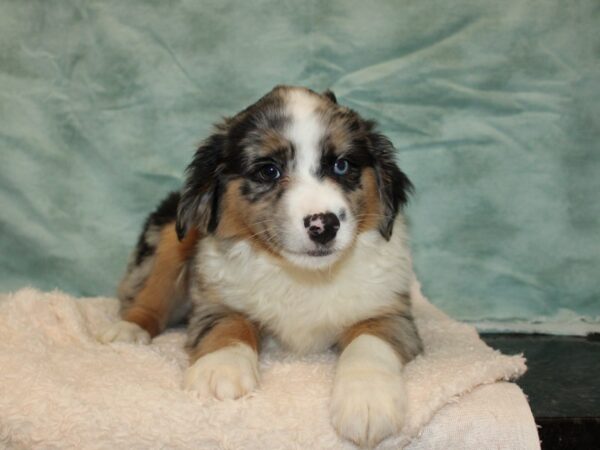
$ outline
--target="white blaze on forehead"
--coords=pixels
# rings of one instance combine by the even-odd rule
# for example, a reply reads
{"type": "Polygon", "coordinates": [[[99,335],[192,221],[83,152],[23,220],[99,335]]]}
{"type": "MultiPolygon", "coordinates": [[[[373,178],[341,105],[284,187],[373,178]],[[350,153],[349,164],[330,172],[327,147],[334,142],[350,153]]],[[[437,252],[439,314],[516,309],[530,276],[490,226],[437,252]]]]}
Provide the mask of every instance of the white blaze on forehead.
{"type": "Polygon", "coordinates": [[[301,90],[292,90],[287,95],[286,108],[291,120],[285,131],[287,138],[291,141],[295,148],[295,171],[297,175],[303,176],[310,175],[315,173],[319,165],[321,153],[320,146],[320,142],[324,133],[324,128],[319,119],[317,108],[319,105],[319,100],[314,94],[301,90]]]}
{"type": "MultiPolygon", "coordinates": [[[[352,244],[356,226],[342,191],[336,183],[319,175],[322,151],[321,142],[326,132],[326,127],[319,111],[321,101],[317,95],[303,90],[292,90],[286,93],[286,111],[289,121],[284,131],[286,138],[295,146],[294,159],[290,175],[293,180],[286,192],[283,206],[286,212],[286,219],[281,227],[281,232],[285,258],[300,266],[315,269],[327,267],[338,258],[342,251],[352,244]],[[315,214],[331,212],[339,216],[342,211],[346,211],[346,219],[340,226],[335,238],[329,248],[336,253],[331,255],[318,257],[309,256],[307,252],[315,249],[317,244],[310,238],[305,226],[305,218],[315,214]]],[[[314,225],[322,229],[324,224],[320,221],[314,225]]]]}

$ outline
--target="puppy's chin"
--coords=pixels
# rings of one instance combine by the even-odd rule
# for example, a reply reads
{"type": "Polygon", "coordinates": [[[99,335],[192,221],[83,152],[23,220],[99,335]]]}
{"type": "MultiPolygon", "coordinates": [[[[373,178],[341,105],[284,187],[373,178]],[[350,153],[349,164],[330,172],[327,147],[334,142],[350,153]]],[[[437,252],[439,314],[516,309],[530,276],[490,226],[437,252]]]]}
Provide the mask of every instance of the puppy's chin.
{"type": "Polygon", "coordinates": [[[308,250],[305,252],[294,252],[283,250],[280,255],[287,261],[297,267],[308,270],[322,270],[327,269],[336,263],[342,256],[344,252],[343,250],[328,251],[312,250],[308,250]]]}

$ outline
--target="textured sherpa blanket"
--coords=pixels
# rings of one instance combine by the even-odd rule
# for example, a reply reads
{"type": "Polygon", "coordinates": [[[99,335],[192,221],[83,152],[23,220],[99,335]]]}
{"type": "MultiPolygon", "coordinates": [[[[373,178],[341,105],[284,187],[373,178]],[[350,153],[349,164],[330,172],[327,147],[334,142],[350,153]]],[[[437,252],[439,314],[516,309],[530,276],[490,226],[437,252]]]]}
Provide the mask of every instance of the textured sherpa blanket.
{"type": "MultiPolygon", "coordinates": [[[[60,292],[45,293],[31,289],[23,289],[15,293],[0,297],[0,447],[19,448],[299,448],[353,448],[352,444],[339,439],[330,424],[328,408],[336,357],[333,352],[301,357],[291,356],[275,348],[266,349],[261,356],[261,385],[257,391],[240,400],[220,401],[200,397],[181,388],[183,372],[188,363],[183,347],[185,332],[181,329],[171,330],[155,338],[150,346],[121,343],[102,345],[94,337],[118,317],[118,300],[107,298],[77,299],[60,292]]],[[[473,328],[450,319],[424,299],[416,285],[413,290],[415,319],[424,342],[425,353],[405,367],[408,401],[408,416],[402,434],[388,439],[379,446],[383,449],[406,446],[419,434],[439,409],[481,385],[516,378],[526,370],[524,357],[503,355],[485,345],[473,328]]]]}

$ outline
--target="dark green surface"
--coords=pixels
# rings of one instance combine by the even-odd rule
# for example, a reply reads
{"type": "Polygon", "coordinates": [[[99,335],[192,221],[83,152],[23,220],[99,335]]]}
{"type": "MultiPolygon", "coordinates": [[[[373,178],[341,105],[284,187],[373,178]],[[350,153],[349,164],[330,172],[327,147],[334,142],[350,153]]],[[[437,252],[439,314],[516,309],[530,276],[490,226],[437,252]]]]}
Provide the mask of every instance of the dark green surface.
{"type": "Polygon", "coordinates": [[[565,310],[596,320],[600,315],[598,280],[600,269],[600,7],[598,0],[432,0],[367,1],[361,0],[302,1],[68,0],[2,0],[0,10],[0,291],[12,290],[30,284],[46,290],[56,287],[81,295],[112,294],[145,216],[168,191],[177,189],[196,144],[208,134],[211,124],[224,115],[234,114],[279,83],[306,85],[318,90],[332,88],[343,103],[376,120],[401,151],[400,164],[415,184],[417,193],[409,207],[415,264],[425,295],[456,318],[509,320],[553,316],[565,310]]]}
{"type": "Polygon", "coordinates": [[[527,360],[528,372],[517,381],[527,396],[535,418],[549,418],[600,417],[600,341],[581,337],[534,335],[497,335],[485,334],[481,337],[491,346],[507,354],[524,353],[527,360]]]}

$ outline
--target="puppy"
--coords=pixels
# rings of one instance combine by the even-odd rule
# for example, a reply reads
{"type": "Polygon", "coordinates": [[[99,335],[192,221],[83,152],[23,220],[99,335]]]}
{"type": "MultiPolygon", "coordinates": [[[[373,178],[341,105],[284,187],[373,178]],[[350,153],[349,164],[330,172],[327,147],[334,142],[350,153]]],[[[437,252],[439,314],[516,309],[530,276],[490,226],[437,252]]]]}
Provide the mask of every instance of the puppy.
{"type": "Polygon", "coordinates": [[[421,351],[422,344],[412,318],[409,291],[412,267],[402,209],[412,185],[394,161],[395,151],[390,141],[353,110],[339,105],[331,91],[320,95],[306,88],[279,86],[252,105],[231,118],[224,119],[193,156],[181,193],[171,193],[147,220],[119,289],[123,319],[100,336],[103,342],[122,341],[146,343],[170,325],[189,318],[187,346],[191,363],[183,381],[186,388],[222,399],[241,397],[259,384],[258,355],[260,339],[269,335],[291,351],[301,354],[336,347],[340,352],[331,399],[331,421],[340,435],[360,445],[372,446],[402,428],[406,399],[401,368],[421,351]]]}

